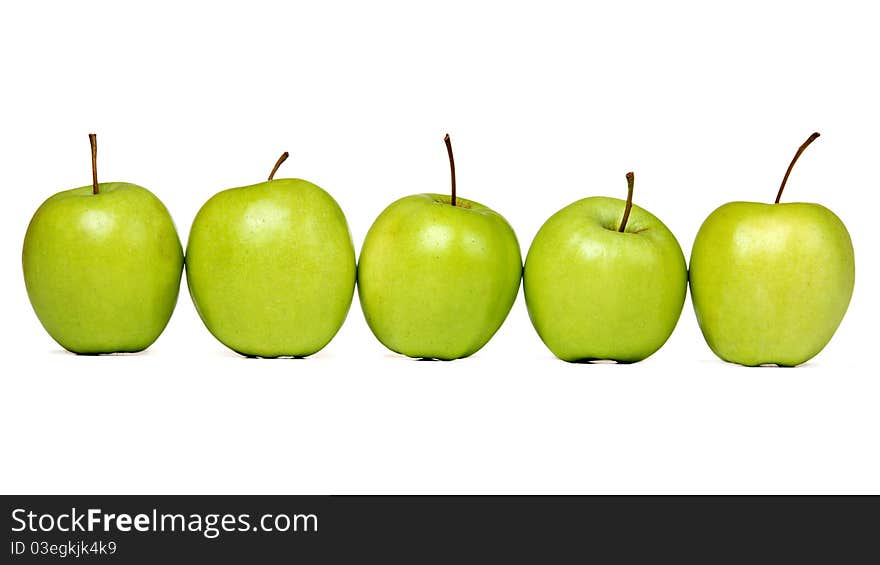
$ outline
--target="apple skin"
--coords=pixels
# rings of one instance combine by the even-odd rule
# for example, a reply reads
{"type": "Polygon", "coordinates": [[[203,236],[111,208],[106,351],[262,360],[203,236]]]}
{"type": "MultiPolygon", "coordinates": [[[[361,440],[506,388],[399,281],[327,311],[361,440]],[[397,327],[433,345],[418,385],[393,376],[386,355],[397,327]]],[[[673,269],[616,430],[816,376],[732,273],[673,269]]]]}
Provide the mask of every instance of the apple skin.
{"type": "Polygon", "coordinates": [[[451,205],[449,195],[419,194],[402,198],[389,205],[378,217],[368,232],[361,251],[358,270],[358,294],[367,323],[379,341],[393,351],[410,357],[449,360],[470,356],[484,346],[498,330],[509,313],[518,292],[522,273],[522,260],[519,245],[513,229],[501,215],[474,201],[458,198],[456,207],[451,205]]]}
{"type": "Polygon", "coordinates": [[[277,179],[253,185],[223,190],[204,203],[193,222],[186,252],[187,284],[194,304],[207,329],[223,344],[242,355],[257,357],[303,357],[316,353],[329,343],[344,322],[352,302],[356,276],[355,255],[350,231],[343,211],[329,194],[311,182],[299,179],[277,179]]]}
{"type": "Polygon", "coordinates": [[[845,315],[853,290],[855,273],[854,252],[850,236],[842,221],[830,210],[818,204],[806,203],[769,204],[748,202],[731,202],[720,207],[707,217],[696,236],[690,261],[691,293],[698,322],[708,345],[722,360],[749,366],[768,364],[791,366],[802,364],[820,352],[830,340],[845,315]]]}
{"type": "Polygon", "coordinates": [[[524,272],[524,295],[530,318],[543,343],[560,359],[571,362],[606,359],[629,363],[645,359],[661,347],[674,330],[682,310],[687,288],[687,270],[683,253],[675,237],[662,222],[646,210],[633,205],[624,233],[618,231],[626,201],[608,197],[591,197],[574,202],[551,216],[539,230],[528,252],[524,272]]]}
{"type": "Polygon", "coordinates": [[[181,244],[170,214],[160,200],[145,188],[130,183],[112,182],[99,184],[99,194],[93,194],[91,185],[60,192],[47,199],[35,213],[27,229],[22,252],[22,263],[27,292],[37,317],[52,338],[69,351],[82,354],[95,354],[140,351],[150,346],[159,336],[169,321],[178,297],[183,263],[181,244]]]}

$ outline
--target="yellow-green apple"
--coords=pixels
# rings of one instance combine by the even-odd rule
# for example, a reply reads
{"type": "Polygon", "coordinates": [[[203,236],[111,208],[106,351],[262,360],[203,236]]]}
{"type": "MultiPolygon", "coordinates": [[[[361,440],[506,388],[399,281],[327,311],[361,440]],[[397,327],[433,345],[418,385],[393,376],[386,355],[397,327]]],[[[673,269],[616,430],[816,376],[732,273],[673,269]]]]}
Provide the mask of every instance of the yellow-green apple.
{"type": "Polygon", "coordinates": [[[94,354],[141,351],[152,344],[167,325],[177,300],[183,263],[181,243],[168,210],[155,195],[143,187],[123,182],[97,183],[97,136],[89,134],[92,151],[92,184],[58,193],[47,199],[37,210],[28,226],[23,245],[22,260],[26,289],[35,313],[51,337],[67,350],[82,354],[94,354]]]}
{"type": "Polygon", "coordinates": [[[802,364],[820,352],[829,341],[844,317],[853,291],[855,272],[854,250],[850,236],[842,221],[829,209],[816,203],[780,203],[781,195],[793,166],[802,152],[819,134],[814,132],[797,151],[785,174],[774,203],[733,202],[722,205],[704,221],[695,239],[690,262],[690,281],[693,304],[701,330],[711,350],[723,360],[750,366],[769,364],[792,366],[802,364]]]}
{"type": "Polygon", "coordinates": [[[286,151],[277,162],[266,182],[225,190],[216,194],[204,204],[193,221],[186,251],[186,271],[188,287],[197,311],[208,330],[223,344],[242,355],[264,357],[304,357],[320,351],[334,336],[344,322],[352,300],[356,276],[354,248],[346,219],[339,205],[328,193],[313,183],[299,179],[274,179],[275,172],[288,155],[286,151]]]}
{"type": "Polygon", "coordinates": [[[393,351],[415,358],[456,359],[471,355],[485,345],[500,327],[508,314],[518,292],[522,271],[522,262],[519,245],[512,228],[502,216],[482,204],[456,197],[454,163],[448,134],[444,139],[449,157],[452,181],[451,195],[419,194],[401,198],[387,207],[369,229],[360,255],[358,271],[358,293],[366,321],[379,341],[393,351]]]}
{"type": "Polygon", "coordinates": [[[626,201],[608,197],[591,197],[576,201],[557,212],[544,223],[535,237],[527,255],[524,272],[524,294],[530,318],[539,336],[554,355],[565,361],[614,360],[627,363],[645,359],[659,349],[672,333],[680,316],[687,288],[687,271],[683,253],[674,235],[656,216],[632,203],[634,175],[627,173],[628,196],[626,201]]]}

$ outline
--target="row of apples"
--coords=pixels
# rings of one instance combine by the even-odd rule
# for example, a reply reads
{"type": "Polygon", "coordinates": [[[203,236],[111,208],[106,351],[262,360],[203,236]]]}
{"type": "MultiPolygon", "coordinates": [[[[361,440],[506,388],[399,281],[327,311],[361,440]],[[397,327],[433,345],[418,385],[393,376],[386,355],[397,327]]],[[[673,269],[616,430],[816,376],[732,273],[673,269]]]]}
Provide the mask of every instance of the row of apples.
{"type": "Polygon", "coordinates": [[[168,210],[152,192],[131,183],[98,183],[96,135],[90,134],[93,184],[52,195],[35,212],[25,235],[22,258],[26,288],[36,315],[51,337],[70,352],[89,354],[140,351],[150,346],[165,328],[176,304],[184,265],[189,292],[204,325],[219,341],[240,354],[259,357],[308,356],[325,347],[344,323],[356,287],[364,315],[377,340],[393,351],[415,358],[455,359],[470,356],[486,344],[505,321],[522,284],[530,318],[541,339],[558,358],[572,362],[601,359],[635,363],[653,354],[668,340],[680,317],[689,283],[699,325],[710,348],[722,359],[746,365],[799,365],[816,355],[829,341],[846,313],[854,285],[854,250],[845,225],[834,213],[817,203],[779,203],[788,177],[801,152],[820,135],[815,133],[796,151],[773,204],[734,202],[721,206],[704,221],[695,240],[689,266],[674,235],[656,216],[632,203],[634,175],[627,173],[628,198],[589,197],[570,204],[548,219],[534,238],[524,264],[512,226],[491,208],[456,195],[454,158],[448,134],[445,138],[451,172],[451,194],[418,194],[399,199],[385,209],[370,228],[357,261],[345,214],[330,194],[306,180],[273,178],[288,154],[278,159],[266,182],[222,191],[206,202],[193,221],[185,255],[168,210]]]}

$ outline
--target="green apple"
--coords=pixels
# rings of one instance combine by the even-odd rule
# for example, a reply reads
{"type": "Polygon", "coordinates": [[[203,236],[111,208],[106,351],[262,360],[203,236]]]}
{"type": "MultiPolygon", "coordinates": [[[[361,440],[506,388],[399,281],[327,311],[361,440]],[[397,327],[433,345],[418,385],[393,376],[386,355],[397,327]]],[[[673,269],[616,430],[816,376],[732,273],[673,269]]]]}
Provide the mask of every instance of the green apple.
{"type": "Polygon", "coordinates": [[[333,338],[343,323],[352,302],[356,275],[354,248],[345,215],[335,200],[325,191],[311,182],[299,179],[274,179],[275,172],[289,154],[283,153],[266,182],[222,191],[210,198],[202,207],[193,221],[186,251],[187,284],[194,304],[207,329],[223,344],[242,355],[260,357],[304,357],[318,352],[333,338]]]}
{"type": "Polygon", "coordinates": [[[183,264],[182,247],[169,212],[158,198],[145,188],[124,182],[98,183],[96,137],[91,133],[93,184],[60,192],[47,199],[37,210],[28,226],[23,245],[22,262],[26,289],[35,313],[51,337],[66,349],[74,353],[91,354],[140,351],[151,345],[167,325],[177,300],[183,264]]]}
{"type": "Polygon", "coordinates": [[[512,228],[502,216],[482,204],[456,197],[454,163],[448,134],[445,138],[452,175],[452,195],[418,194],[401,198],[387,207],[369,229],[361,251],[358,270],[358,294],[367,323],[380,342],[393,351],[415,358],[454,359],[470,356],[484,346],[500,327],[509,312],[518,292],[522,271],[522,262],[519,245],[512,228]]]}
{"type": "Polygon", "coordinates": [[[778,203],[793,165],[803,151],[820,134],[814,133],[797,151],[786,172],[774,203],[732,202],[717,208],[703,223],[695,239],[690,262],[691,294],[698,322],[709,347],[723,360],[750,366],[769,364],[792,366],[802,364],[820,352],[830,340],[843,318],[852,295],[855,273],[854,252],[850,236],[842,221],[829,209],[814,203],[778,203]]]}
{"type": "Polygon", "coordinates": [[[575,202],[558,211],[545,222],[535,237],[527,255],[524,272],[524,294],[530,318],[539,336],[554,355],[565,361],[614,360],[621,362],[635,362],[647,358],[663,345],[674,330],[683,307],[687,286],[687,271],[683,253],[674,235],[661,221],[649,212],[632,204],[634,173],[628,173],[628,197],[626,201],[607,197],[590,197],[575,202]]]}

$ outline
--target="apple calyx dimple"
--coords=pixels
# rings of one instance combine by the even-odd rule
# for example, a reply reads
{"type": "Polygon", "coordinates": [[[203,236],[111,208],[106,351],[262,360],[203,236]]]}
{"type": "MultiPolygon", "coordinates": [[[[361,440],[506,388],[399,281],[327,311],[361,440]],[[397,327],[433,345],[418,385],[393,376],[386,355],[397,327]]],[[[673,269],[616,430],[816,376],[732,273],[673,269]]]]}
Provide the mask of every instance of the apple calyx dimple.
{"type": "Polygon", "coordinates": [[[450,203],[453,207],[456,206],[456,182],[454,161],[451,143],[451,139],[448,133],[444,137],[444,141],[446,146],[449,159],[451,175],[451,192],[450,203]]]}
{"type": "Polygon", "coordinates": [[[795,154],[787,169],[777,194],[775,201],[776,204],[780,203],[780,199],[790,174],[795,164],[802,153],[812,142],[820,136],[820,132],[814,132],[798,149],[795,154]]]}
{"type": "Polygon", "coordinates": [[[628,193],[623,216],[618,230],[620,233],[624,233],[629,217],[631,211],[634,186],[634,172],[627,172],[626,176],[628,187],[628,193]]]}
{"type": "Polygon", "coordinates": [[[96,133],[89,133],[88,136],[90,141],[91,151],[92,180],[93,186],[93,190],[92,194],[95,195],[99,194],[99,189],[97,177],[97,150],[96,133]]]}
{"type": "Polygon", "coordinates": [[[278,159],[275,164],[268,177],[267,181],[272,181],[276,172],[284,161],[289,157],[289,154],[286,150],[278,159]]]}

